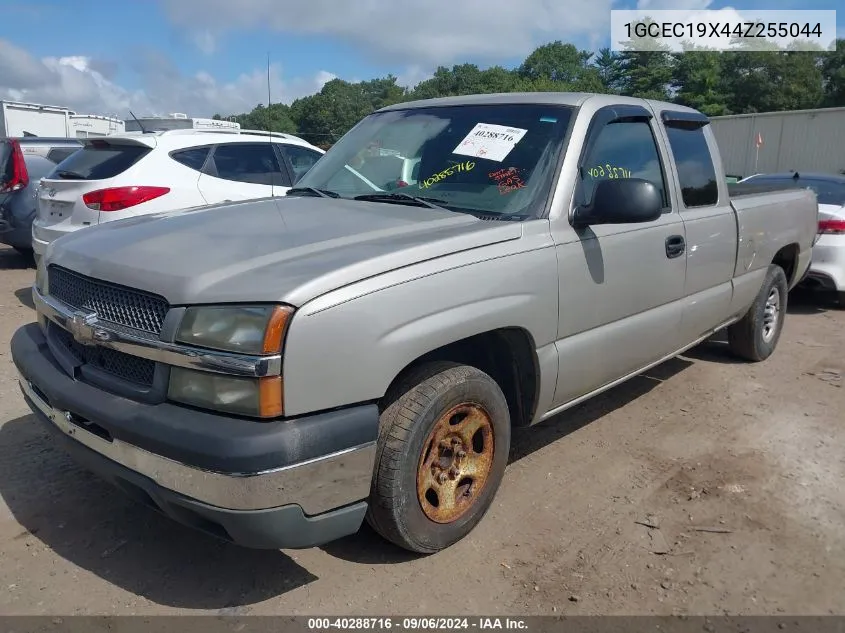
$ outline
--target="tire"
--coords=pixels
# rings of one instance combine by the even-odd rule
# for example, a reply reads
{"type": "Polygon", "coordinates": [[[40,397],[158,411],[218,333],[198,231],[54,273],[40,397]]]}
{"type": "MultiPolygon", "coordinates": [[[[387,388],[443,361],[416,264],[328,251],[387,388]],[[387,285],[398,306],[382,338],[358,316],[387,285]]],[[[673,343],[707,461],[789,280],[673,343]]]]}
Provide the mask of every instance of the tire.
{"type": "Polygon", "coordinates": [[[787,307],[788,283],[783,269],[776,265],[770,265],[763,284],[750,309],[741,320],[728,327],[728,341],[731,352],[742,359],[753,362],[759,362],[765,360],[774,352],[781,334],[787,307]]]}
{"type": "Polygon", "coordinates": [[[481,520],[491,505],[504,474],[510,449],[511,423],[507,401],[498,384],[487,374],[473,367],[449,362],[425,364],[412,373],[387,395],[386,404],[380,418],[379,439],[367,518],[368,523],[384,538],[405,549],[419,554],[431,554],[450,546],[466,536],[481,520]]]}
{"type": "Polygon", "coordinates": [[[13,247],[16,252],[21,256],[30,264],[36,264],[33,248],[17,247],[13,247]]]}

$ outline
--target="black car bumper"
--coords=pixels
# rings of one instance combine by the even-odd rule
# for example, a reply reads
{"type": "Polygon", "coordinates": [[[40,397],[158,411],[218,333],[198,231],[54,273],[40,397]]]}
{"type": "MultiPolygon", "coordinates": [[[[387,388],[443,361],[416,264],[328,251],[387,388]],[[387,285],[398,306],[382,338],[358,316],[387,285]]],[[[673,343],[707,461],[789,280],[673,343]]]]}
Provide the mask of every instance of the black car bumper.
{"type": "Polygon", "coordinates": [[[79,462],[143,503],[184,524],[246,547],[266,549],[311,547],[356,532],[364,519],[374,459],[379,416],[375,406],[362,406],[280,422],[258,422],[198,411],[166,403],[150,405],[123,398],[72,378],[58,366],[37,323],[20,328],[12,338],[11,349],[27,402],[49,431],[79,462]]]}

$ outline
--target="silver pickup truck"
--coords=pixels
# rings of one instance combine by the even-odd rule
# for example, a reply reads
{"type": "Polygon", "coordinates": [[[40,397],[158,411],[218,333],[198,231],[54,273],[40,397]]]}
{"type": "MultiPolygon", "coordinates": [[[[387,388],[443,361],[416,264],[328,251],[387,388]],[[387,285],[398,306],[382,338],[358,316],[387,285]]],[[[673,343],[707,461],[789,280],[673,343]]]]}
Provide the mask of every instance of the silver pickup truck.
{"type": "Polygon", "coordinates": [[[783,328],[788,291],[805,275],[817,229],[817,202],[811,190],[729,192],[708,118],[694,110],[663,102],[590,94],[544,93],[467,96],[399,104],[374,112],[345,135],[286,196],[123,220],[77,232],[54,242],[39,265],[33,292],[38,321],[17,330],[10,345],[26,400],[54,437],[82,463],[139,501],[186,525],[246,547],[307,548],[356,532],[366,519],[384,538],[419,554],[442,550],[468,534],[489,509],[507,467],[512,428],[533,426],[668,359],[726,327],[732,352],[749,361],[763,361],[774,351],[783,328]]]}

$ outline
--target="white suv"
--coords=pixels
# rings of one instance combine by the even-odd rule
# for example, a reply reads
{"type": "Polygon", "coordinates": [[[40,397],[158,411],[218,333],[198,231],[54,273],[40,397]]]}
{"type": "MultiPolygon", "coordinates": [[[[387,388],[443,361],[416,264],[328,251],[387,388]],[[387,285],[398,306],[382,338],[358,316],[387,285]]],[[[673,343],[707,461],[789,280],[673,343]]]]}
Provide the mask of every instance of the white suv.
{"type": "Polygon", "coordinates": [[[129,217],[189,208],[230,201],[283,195],[325,154],[322,150],[295,136],[257,131],[210,132],[195,130],[171,130],[151,132],[134,132],[84,140],[84,147],[57,165],[54,171],[41,181],[37,195],[37,215],[32,228],[32,244],[36,259],[40,259],[52,241],[65,234],[88,226],[129,217]]]}

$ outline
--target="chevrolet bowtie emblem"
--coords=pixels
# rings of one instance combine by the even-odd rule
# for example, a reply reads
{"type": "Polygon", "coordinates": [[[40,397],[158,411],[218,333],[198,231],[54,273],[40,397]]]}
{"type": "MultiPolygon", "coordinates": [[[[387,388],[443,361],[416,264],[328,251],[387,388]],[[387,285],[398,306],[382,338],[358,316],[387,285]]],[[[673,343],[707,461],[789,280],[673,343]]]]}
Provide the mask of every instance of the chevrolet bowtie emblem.
{"type": "Polygon", "coordinates": [[[106,332],[96,327],[97,317],[95,313],[79,312],[75,312],[71,318],[67,320],[67,328],[75,340],[82,345],[93,345],[97,339],[101,341],[106,332]]]}

